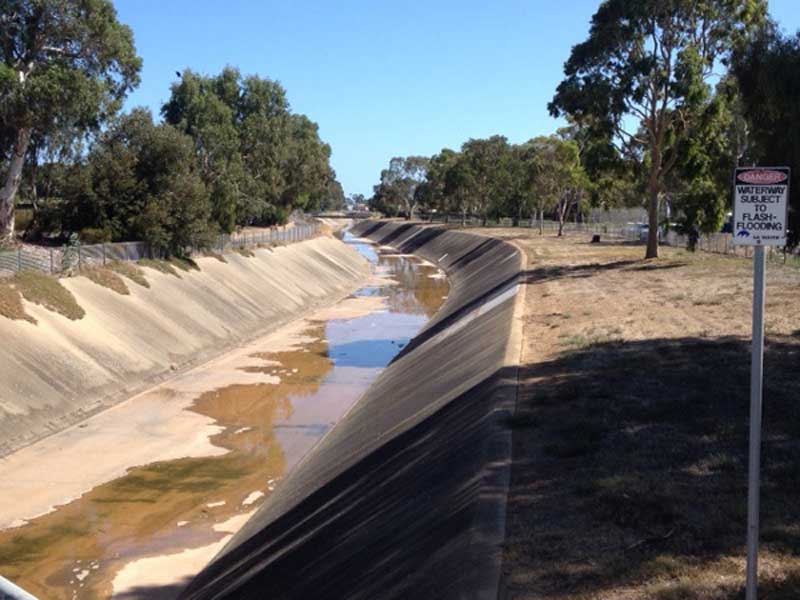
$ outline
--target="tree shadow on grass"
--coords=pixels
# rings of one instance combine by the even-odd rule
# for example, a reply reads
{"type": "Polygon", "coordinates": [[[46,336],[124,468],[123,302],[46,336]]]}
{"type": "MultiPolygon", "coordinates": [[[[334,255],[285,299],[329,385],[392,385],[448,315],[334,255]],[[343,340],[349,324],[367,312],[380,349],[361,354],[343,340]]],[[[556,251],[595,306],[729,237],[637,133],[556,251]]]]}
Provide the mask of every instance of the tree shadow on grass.
{"type": "MultiPolygon", "coordinates": [[[[524,367],[518,410],[511,424],[514,429],[514,466],[509,497],[505,566],[512,598],[605,597],[612,588],[689,577],[678,596],[648,590],[645,584],[637,598],[736,598],[737,589],[719,592],[723,595],[706,596],[692,588],[692,579],[725,557],[743,557],[745,535],[749,393],[749,343],[735,338],[686,338],[592,344],[561,355],[551,361],[524,367]]],[[[800,483],[800,405],[797,401],[800,343],[790,336],[772,339],[766,348],[765,369],[762,516],[763,548],[787,559],[787,572],[800,552],[798,487],[800,483]]]]}

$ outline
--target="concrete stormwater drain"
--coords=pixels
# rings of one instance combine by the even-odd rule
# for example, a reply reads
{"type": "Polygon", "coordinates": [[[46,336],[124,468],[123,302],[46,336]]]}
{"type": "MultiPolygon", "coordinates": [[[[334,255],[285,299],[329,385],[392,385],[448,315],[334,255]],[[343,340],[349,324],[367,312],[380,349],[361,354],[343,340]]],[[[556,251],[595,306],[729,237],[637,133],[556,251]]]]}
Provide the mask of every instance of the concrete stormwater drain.
{"type": "Polygon", "coordinates": [[[51,436],[37,453],[37,444],[26,451],[24,465],[12,455],[0,463],[8,501],[0,506],[0,574],[43,599],[168,598],[176,595],[184,580],[198,572],[257,509],[299,461],[326,434],[437,309],[448,294],[448,285],[435,266],[349,238],[345,239],[376,265],[370,283],[339,304],[325,309],[180,376],[87,421],[85,425],[51,436]],[[82,462],[93,475],[83,478],[74,474],[82,462]],[[96,466],[109,461],[108,469],[96,466]]]}

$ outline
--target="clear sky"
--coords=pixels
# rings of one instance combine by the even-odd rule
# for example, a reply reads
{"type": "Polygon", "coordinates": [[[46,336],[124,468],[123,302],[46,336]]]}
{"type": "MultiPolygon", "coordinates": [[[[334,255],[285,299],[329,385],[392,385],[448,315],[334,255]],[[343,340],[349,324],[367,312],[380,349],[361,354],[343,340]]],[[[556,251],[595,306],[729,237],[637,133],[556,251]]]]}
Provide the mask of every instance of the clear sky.
{"type": "MultiPolygon", "coordinates": [[[[294,111],[304,113],[319,124],[321,137],[333,147],[332,163],[346,192],[370,195],[380,173],[393,155],[430,155],[445,147],[458,148],[467,138],[503,134],[514,143],[554,131],[560,124],[548,115],[546,107],[559,81],[571,47],[583,40],[599,0],[412,0],[399,2],[377,0],[114,0],[121,20],[132,27],[139,52],[144,61],[141,86],[129,97],[128,106],[145,105],[157,114],[178,72],[186,68],[213,75],[229,64],[282,82],[294,111]]],[[[770,0],[771,13],[790,32],[800,28],[799,0],[770,0]]]]}

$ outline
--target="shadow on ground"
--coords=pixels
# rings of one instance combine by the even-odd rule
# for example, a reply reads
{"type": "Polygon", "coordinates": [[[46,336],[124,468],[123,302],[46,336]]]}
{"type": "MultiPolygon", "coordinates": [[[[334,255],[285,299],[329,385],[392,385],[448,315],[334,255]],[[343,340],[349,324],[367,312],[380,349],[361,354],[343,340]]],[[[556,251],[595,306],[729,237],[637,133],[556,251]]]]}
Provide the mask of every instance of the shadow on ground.
{"type": "Polygon", "coordinates": [[[187,578],[183,583],[174,585],[162,586],[141,586],[130,590],[130,591],[114,595],[114,600],[175,600],[186,585],[188,585],[190,578],[187,578]]]}
{"type": "MultiPolygon", "coordinates": [[[[746,517],[747,445],[749,401],[749,343],[733,338],[682,338],[631,342],[615,341],[594,344],[564,352],[554,360],[524,367],[518,410],[511,423],[514,430],[514,465],[509,499],[505,564],[508,584],[513,598],[610,598],[613,589],[657,582],[631,597],[665,600],[676,598],[737,598],[739,569],[729,557],[743,557],[746,517]],[[734,577],[734,583],[722,583],[712,592],[697,585],[708,569],[734,577]]],[[[786,579],[763,582],[770,599],[800,598],[798,560],[800,553],[800,504],[797,500],[800,483],[800,405],[797,401],[800,342],[789,336],[768,341],[765,363],[762,529],[763,549],[785,563],[786,579]]]]}

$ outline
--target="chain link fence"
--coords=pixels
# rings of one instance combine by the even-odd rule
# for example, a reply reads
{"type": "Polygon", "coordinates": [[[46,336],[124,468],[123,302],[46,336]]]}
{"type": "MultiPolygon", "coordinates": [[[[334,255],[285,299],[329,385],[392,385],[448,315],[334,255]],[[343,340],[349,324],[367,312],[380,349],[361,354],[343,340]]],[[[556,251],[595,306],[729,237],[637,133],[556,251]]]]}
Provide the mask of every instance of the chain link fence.
{"type": "MultiPolygon", "coordinates": [[[[563,232],[583,232],[594,235],[600,235],[601,239],[611,240],[633,244],[647,244],[648,227],[640,221],[622,224],[615,222],[590,222],[586,223],[564,222],[563,232]]],[[[546,233],[556,233],[559,226],[558,222],[553,220],[521,219],[515,222],[512,218],[490,219],[485,220],[474,216],[464,218],[460,215],[437,215],[427,220],[435,222],[467,227],[513,227],[530,228],[537,231],[541,228],[546,233]]],[[[697,251],[745,257],[753,257],[753,247],[734,245],[732,234],[727,233],[703,234],[698,239],[696,246],[697,251]]],[[[784,248],[769,246],[767,250],[768,261],[790,263],[800,266],[800,256],[784,248]]],[[[666,234],[660,235],[660,244],[678,248],[688,248],[689,237],[670,230],[666,234]]]]}
{"type": "MultiPolygon", "coordinates": [[[[162,254],[155,252],[144,242],[122,242],[118,243],[87,244],[71,243],[58,247],[24,245],[12,251],[0,251],[0,277],[7,277],[24,270],[34,270],[52,274],[57,274],[89,266],[101,266],[113,261],[137,261],[142,259],[163,258],[162,254]]],[[[192,256],[202,255],[205,251],[223,253],[238,249],[272,245],[282,245],[302,241],[315,236],[319,231],[320,226],[317,222],[308,224],[297,224],[293,227],[245,231],[233,234],[222,234],[217,238],[212,246],[205,248],[187,248],[187,255],[192,256]]]]}

